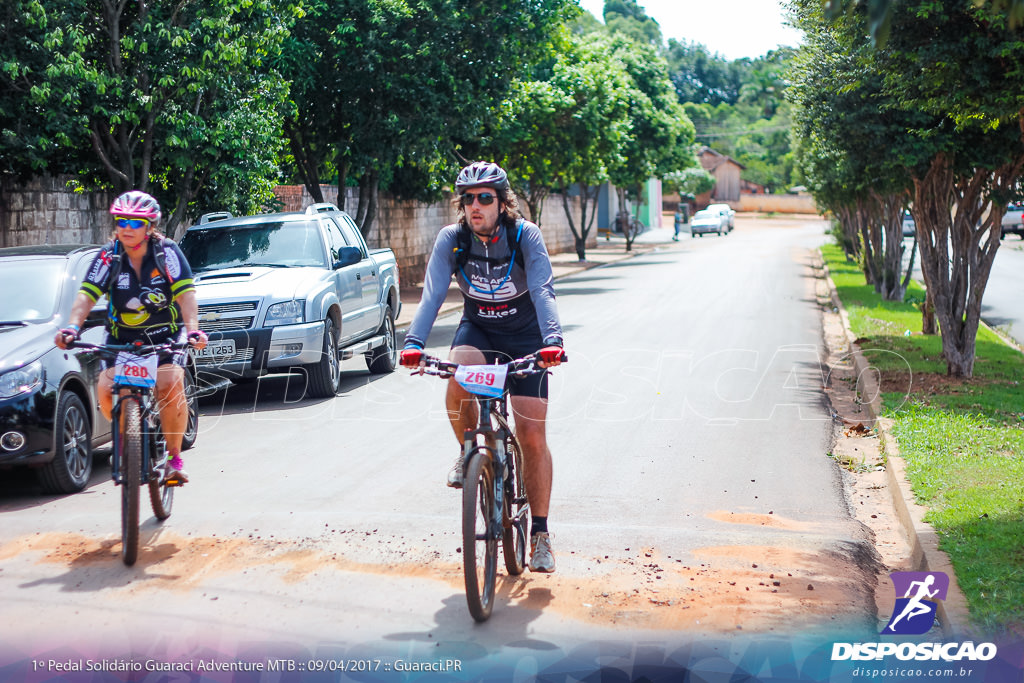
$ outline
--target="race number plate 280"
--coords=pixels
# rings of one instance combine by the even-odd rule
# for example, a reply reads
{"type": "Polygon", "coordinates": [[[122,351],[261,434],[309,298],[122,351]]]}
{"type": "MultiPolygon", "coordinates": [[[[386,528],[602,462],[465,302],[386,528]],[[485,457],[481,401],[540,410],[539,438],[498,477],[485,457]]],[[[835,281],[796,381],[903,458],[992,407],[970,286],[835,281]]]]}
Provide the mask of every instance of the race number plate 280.
{"type": "Polygon", "coordinates": [[[507,372],[507,365],[473,365],[471,366],[460,366],[455,374],[455,378],[458,383],[473,394],[496,398],[501,396],[504,390],[507,372]]]}
{"type": "Polygon", "coordinates": [[[119,353],[116,360],[115,369],[115,384],[152,388],[156,385],[158,358],[156,354],[144,356],[128,353],[119,353]]]}

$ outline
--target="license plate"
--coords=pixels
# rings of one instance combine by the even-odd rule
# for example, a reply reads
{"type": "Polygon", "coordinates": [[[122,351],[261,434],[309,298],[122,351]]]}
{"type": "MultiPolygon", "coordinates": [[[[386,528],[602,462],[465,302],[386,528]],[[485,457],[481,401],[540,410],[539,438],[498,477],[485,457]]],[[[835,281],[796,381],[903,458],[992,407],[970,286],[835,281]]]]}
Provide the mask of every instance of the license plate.
{"type": "Polygon", "coordinates": [[[210,342],[200,351],[194,352],[197,357],[201,359],[212,360],[219,360],[235,355],[235,340],[221,340],[210,342]]]}

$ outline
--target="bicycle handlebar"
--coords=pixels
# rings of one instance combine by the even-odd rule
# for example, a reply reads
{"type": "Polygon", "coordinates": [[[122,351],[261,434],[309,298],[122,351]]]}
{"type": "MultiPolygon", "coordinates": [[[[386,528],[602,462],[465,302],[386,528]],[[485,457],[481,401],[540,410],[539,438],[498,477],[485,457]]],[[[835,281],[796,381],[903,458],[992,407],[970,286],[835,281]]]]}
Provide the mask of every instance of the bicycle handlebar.
{"type": "Polygon", "coordinates": [[[76,339],[66,345],[68,349],[77,348],[85,350],[96,351],[102,354],[113,356],[122,352],[126,352],[141,356],[166,351],[173,351],[186,349],[191,347],[191,342],[168,342],[152,345],[146,345],[139,342],[127,344],[94,344],[76,339]]]}
{"type": "MultiPolygon", "coordinates": [[[[412,374],[419,374],[421,370],[425,374],[433,375],[443,378],[452,378],[461,364],[431,356],[423,355],[424,366],[412,369],[412,374]]],[[[505,363],[495,363],[495,365],[508,365],[508,375],[520,378],[543,372],[547,368],[541,368],[536,365],[538,359],[535,353],[520,358],[511,360],[505,363]]],[[[567,355],[563,352],[561,362],[567,362],[567,355]]]]}

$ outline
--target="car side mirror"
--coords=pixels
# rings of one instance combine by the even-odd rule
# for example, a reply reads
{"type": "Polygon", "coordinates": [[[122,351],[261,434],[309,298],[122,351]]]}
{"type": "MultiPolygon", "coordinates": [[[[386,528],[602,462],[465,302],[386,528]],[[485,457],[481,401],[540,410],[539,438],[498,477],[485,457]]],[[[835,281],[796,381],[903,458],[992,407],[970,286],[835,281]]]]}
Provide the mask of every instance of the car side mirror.
{"type": "Polygon", "coordinates": [[[338,257],[333,266],[334,270],[335,269],[355,264],[362,260],[362,251],[357,247],[342,247],[338,253],[338,257]]]}

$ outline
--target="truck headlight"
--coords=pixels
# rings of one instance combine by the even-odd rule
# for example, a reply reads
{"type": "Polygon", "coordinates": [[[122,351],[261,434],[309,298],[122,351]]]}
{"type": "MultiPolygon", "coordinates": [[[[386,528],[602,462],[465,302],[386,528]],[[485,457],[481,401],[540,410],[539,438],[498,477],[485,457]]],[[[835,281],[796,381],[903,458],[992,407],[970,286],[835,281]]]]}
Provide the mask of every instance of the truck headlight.
{"type": "Polygon", "coordinates": [[[3,373],[0,377],[0,400],[30,393],[43,383],[43,371],[41,362],[36,361],[20,368],[3,373]]]}
{"type": "Polygon", "coordinates": [[[305,304],[304,300],[292,300],[275,304],[269,307],[266,315],[265,326],[269,327],[292,324],[299,324],[304,322],[304,310],[305,304]]]}

